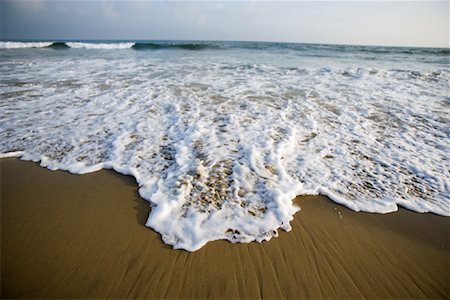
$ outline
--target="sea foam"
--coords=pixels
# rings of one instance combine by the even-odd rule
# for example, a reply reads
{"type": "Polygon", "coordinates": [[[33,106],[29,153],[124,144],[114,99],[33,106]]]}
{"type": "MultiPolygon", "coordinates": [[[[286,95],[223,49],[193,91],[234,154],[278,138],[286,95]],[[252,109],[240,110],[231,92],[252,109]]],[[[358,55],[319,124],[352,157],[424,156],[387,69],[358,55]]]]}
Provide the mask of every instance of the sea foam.
{"type": "Polygon", "coordinates": [[[127,43],[93,43],[73,42],[68,42],[64,43],[69,47],[71,48],[75,48],[96,49],[127,49],[133,47],[134,43],[129,42],[127,43]]]}
{"type": "Polygon", "coordinates": [[[53,42],[20,42],[4,41],[0,41],[0,49],[10,49],[29,48],[39,48],[52,46],[53,42]]]}
{"type": "Polygon", "coordinates": [[[133,51],[116,53],[72,55],[68,50],[47,58],[25,53],[13,54],[0,62],[2,98],[0,112],[0,157],[15,156],[34,161],[52,170],[61,169],[80,174],[107,169],[134,176],[138,182],[140,195],[149,202],[152,209],[146,224],[160,233],[164,243],[193,252],[209,241],[225,239],[235,242],[265,241],[277,236],[278,229],[291,230],[289,223],[297,209],[291,201],[299,194],[323,194],[353,210],[382,213],[396,211],[399,205],[415,211],[450,215],[449,147],[448,88],[450,73],[447,68],[399,68],[326,66],[293,66],[298,54],[286,55],[281,58],[279,53],[236,51],[222,53],[217,51],[149,52],[133,51]]]}

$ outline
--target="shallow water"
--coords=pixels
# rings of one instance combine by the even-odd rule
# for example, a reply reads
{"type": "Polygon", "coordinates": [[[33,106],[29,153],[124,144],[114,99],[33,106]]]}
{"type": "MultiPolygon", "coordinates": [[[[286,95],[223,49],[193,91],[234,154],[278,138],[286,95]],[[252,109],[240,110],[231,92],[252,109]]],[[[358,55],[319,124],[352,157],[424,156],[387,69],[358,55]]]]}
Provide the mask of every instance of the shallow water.
{"type": "Polygon", "coordinates": [[[135,177],[140,185],[140,195],[151,203],[152,211],[146,224],[161,233],[164,241],[174,247],[194,251],[209,241],[223,239],[239,242],[262,241],[277,235],[277,229],[291,230],[289,223],[297,209],[291,203],[297,194],[323,194],[353,210],[383,213],[395,211],[399,204],[414,211],[450,215],[449,144],[449,50],[376,47],[227,42],[139,42],[132,41],[119,43],[27,44],[37,48],[13,48],[14,44],[0,43],[1,50],[0,154],[40,162],[45,167],[83,173],[109,168],[135,177]]]}

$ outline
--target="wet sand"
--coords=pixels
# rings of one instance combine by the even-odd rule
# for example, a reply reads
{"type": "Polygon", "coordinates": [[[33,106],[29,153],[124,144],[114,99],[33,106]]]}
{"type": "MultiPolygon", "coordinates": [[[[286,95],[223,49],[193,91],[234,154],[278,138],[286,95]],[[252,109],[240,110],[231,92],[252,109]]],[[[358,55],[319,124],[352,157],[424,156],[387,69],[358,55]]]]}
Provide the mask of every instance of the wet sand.
{"type": "Polygon", "coordinates": [[[0,161],[1,173],[1,298],[263,298],[450,298],[450,250],[449,239],[450,219],[432,214],[421,214],[402,209],[395,213],[384,215],[353,212],[320,196],[301,197],[295,200],[302,208],[291,223],[294,230],[288,233],[281,231],[279,237],[263,243],[235,244],[224,241],[213,242],[194,253],[172,249],[161,242],[159,234],[144,226],[149,209],[148,204],[138,196],[136,183],[132,177],[123,176],[107,170],[85,175],[75,175],[60,171],[48,171],[34,163],[5,158],[0,161]]]}

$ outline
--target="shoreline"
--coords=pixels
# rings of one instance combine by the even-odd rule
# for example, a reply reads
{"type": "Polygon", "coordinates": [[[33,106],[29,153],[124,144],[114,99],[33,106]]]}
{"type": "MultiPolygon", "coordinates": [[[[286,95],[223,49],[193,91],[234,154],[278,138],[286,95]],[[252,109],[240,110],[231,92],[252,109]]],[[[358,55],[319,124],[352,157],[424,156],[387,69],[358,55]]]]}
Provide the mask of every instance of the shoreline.
{"type": "Polygon", "coordinates": [[[398,212],[383,215],[352,211],[322,196],[300,196],[294,201],[302,208],[291,223],[293,230],[289,232],[279,231],[280,236],[264,243],[236,244],[221,240],[209,243],[194,253],[173,249],[162,242],[158,233],[144,226],[149,210],[148,202],[139,197],[135,179],[107,169],[81,176],[62,171],[49,171],[34,163],[11,158],[0,159],[1,182],[1,297],[7,298],[232,298],[448,298],[450,294],[450,273],[449,218],[429,213],[423,214],[400,208],[398,212]]]}

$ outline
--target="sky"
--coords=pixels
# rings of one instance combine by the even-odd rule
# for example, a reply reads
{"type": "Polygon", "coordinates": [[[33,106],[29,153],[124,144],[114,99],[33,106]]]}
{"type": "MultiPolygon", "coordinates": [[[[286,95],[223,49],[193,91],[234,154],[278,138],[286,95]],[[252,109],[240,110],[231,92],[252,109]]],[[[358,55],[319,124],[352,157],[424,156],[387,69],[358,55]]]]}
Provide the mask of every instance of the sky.
{"type": "Polygon", "coordinates": [[[115,1],[109,0],[95,1],[81,0],[77,1],[55,0],[0,0],[0,31],[2,40],[32,39],[37,40],[111,40],[123,39],[130,40],[140,39],[161,40],[232,40],[346,44],[433,47],[449,47],[449,2],[428,0],[411,2],[403,1],[306,1],[138,1],[115,1]]]}

